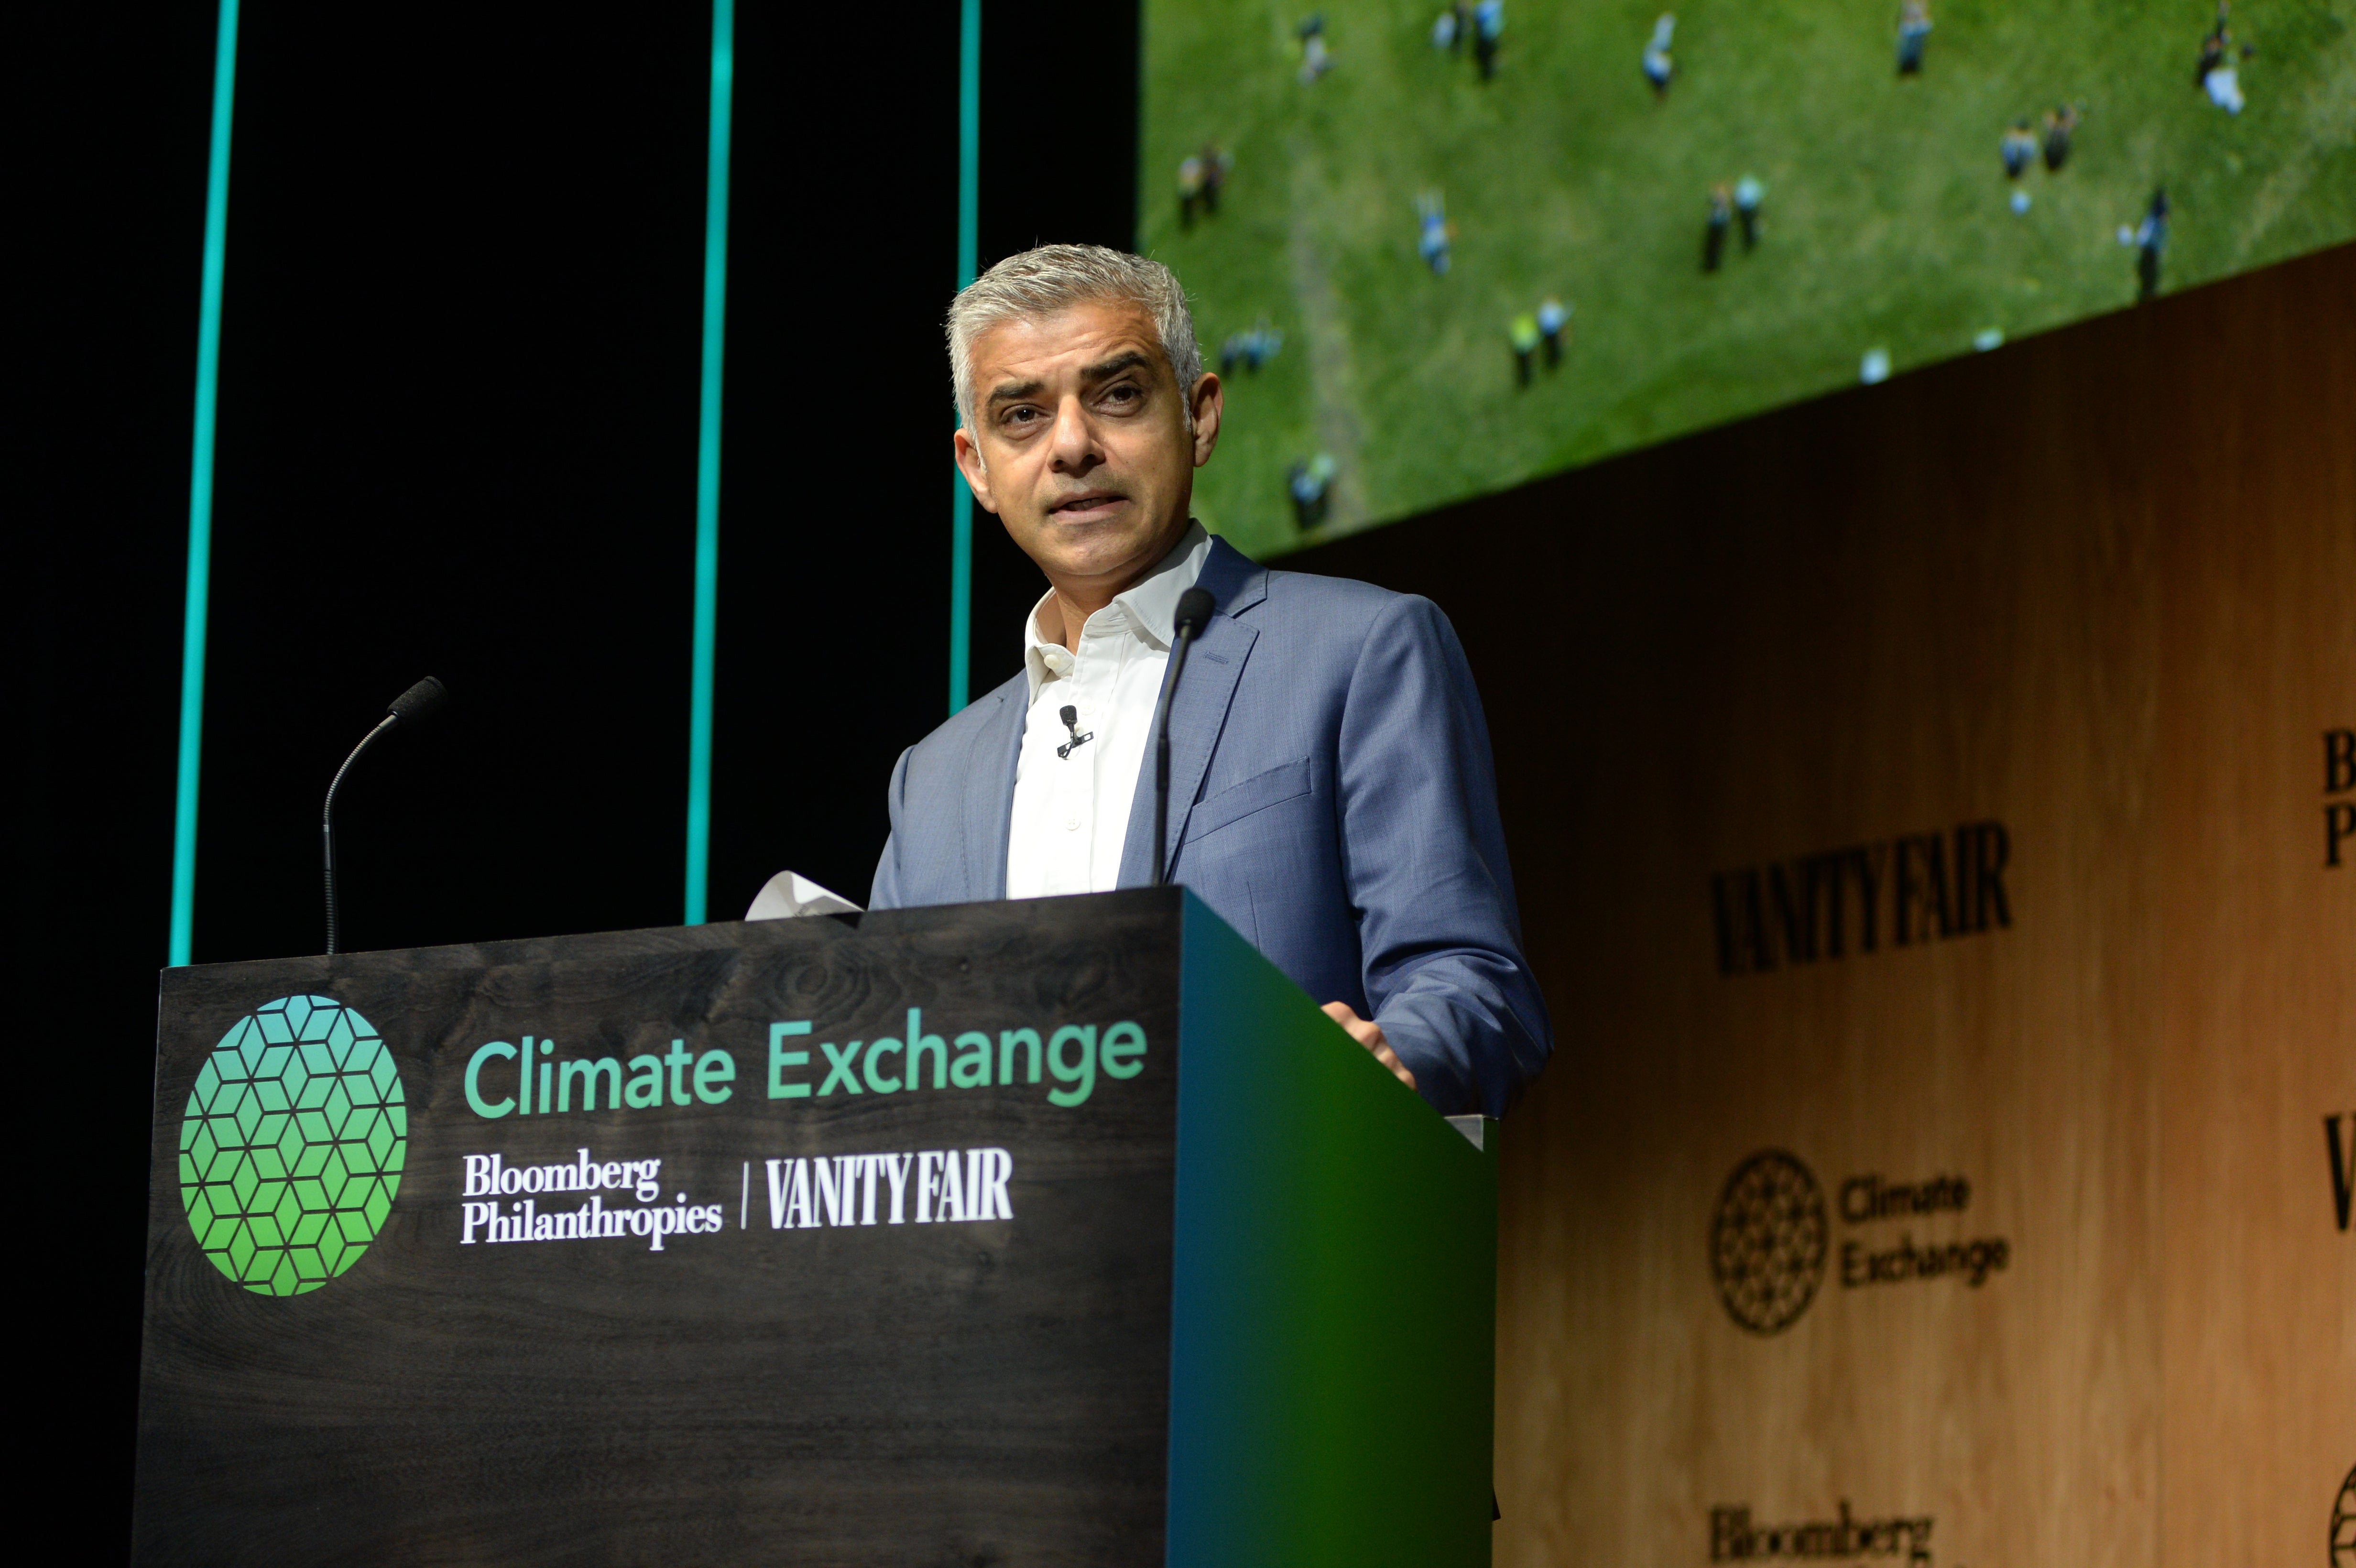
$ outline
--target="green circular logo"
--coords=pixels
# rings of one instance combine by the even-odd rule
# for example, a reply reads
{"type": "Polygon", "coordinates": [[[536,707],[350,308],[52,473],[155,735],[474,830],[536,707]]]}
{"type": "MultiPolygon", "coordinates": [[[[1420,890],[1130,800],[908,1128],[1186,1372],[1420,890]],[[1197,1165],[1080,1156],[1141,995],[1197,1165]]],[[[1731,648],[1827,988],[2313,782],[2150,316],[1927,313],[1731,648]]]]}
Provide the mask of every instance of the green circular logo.
{"type": "Polygon", "coordinates": [[[405,1157],[406,1113],[399,1073],[377,1030],[356,1010],[324,996],[295,996],[267,1002],[225,1033],[198,1076],[183,1121],[180,1143],[180,1187],[192,1231],[206,1255],[230,1279],[257,1293],[287,1296],[314,1290],[356,1264],[385,1220],[399,1187],[405,1157]]]}

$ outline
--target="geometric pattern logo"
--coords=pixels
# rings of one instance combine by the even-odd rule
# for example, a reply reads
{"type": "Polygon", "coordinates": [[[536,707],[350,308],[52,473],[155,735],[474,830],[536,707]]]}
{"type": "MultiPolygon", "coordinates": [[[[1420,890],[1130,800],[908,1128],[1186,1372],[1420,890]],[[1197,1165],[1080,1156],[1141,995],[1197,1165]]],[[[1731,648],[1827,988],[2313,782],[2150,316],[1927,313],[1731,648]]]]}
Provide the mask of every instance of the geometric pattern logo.
{"type": "Polygon", "coordinates": [[[2333,1516],[2330,1541],[2330,1568],[2356,1568],[2356,1468],[2351,1468],[2338,1494],[2333,1516]]]}
{"type": "Polygon", "coordinates": [[[379,1033],[357,1010],[322,996],[295,996],[267,1002],[227,1030],[198,1074],[182,1122],[179,1162],[181,1194],[197,1243],[226,1276],[257,1293],[284,1296],[313,1291],[354,1265],[380,1228],[397,1194],[405,1158],[406,1113],[399,1073],[379,1033]]]}
{"type": "Polygon", "coordinates": [[[1828,1255],[1829,1226],[1822,1191],[1809,1168],[1794,1156],[1778,1149],[1752,1155],[1737,1168],[1724,1188],[1712,1221],[1709,1256],[1720,1299],[1736,1324],[1754,1333],[1770,1336],[1789,1327],[1806,1308],[1822,1283],[1828,1255]]]}

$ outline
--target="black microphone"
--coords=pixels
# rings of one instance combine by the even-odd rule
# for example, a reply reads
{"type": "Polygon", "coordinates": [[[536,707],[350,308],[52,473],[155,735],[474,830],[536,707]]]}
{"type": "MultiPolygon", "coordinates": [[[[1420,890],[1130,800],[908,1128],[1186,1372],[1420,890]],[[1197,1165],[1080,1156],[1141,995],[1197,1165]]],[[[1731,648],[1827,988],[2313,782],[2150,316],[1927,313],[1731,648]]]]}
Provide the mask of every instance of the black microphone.
{"type": "Polygon", "coordinates": [[[327,955],[338,954],[338,912],[333,816],[336,793],[358,758],[386,731],[399,724],[417,725],[439,709],[447,700],[446,688],[435,677],[428,677],[411,687],[390,704],[386,715],[359,742],[336,773],[327,793],[322,817],[324,880],[327,923],[327,955]]]}
{"type": "Polygon", "coordinates": [[[1167,822],[1171,772],[1168,725],[1171,707],[1191,643],[1207,624],[1216,607],[1211,592],[1196,586],[1182,595],[1175,610],[1173,644],[1154,713],[1153,727],[1156,763],[1156,795],[1151,886],[1162,886],[1167,881],[1167,822]]]}

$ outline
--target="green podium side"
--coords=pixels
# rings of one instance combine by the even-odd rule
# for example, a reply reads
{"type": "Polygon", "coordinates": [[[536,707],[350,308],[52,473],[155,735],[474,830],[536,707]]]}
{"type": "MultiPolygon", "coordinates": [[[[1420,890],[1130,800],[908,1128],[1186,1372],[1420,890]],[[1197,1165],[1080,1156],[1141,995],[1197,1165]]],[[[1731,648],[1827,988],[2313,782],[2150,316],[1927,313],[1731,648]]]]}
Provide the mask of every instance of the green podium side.
{"type": "Polygon", "coordinates": [[[1476,1144],[1402,1088],[1200,902],[1174,889],[1084,897],[166,970],[162,984],[134,1558],[154,1563],[846,1563],[1468,1564],[1488,1561],[1494,1257],[1494,1125],[1476,1144]]]}

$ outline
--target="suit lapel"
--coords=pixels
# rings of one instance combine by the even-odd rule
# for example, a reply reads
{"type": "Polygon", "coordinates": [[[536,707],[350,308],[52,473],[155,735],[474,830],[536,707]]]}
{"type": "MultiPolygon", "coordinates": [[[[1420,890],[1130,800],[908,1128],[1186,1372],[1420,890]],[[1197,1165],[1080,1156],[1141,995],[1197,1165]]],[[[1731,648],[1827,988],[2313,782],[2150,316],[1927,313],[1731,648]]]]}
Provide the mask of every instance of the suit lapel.
{"type": "MultiPolygon", "coordinates": [[[[968,754],[962,839],[965,849],[964,869],[967,898],[974,902],[1004,899],[1011,829],[1012,805],[1024,717],[1023,705],[1012,699],[1005,685],[980,699],[993,707],[976,730],[968,754]]],[[[1027,683],[1019,676],[1012,685],[1027,691],[1027,683]]]]}
{"type": "MultiPolygon", "coordinates": [[[[1185,824],[1220,740],[1242,671],[1258,635],[1255,626],[1237,619],[1266,597],[1267,571],[1216,538],[1196,584],[1212,593],[1218,611],[1190,649],[1170,718],[1172,758],[1169,846],[1183,844],[1185,824]]],[[[1150,736],[1133,798],[1119,879],[1121,887],[1142,886],[1150,880],[1155,794],[1155,759],[1150,736]]]]}

